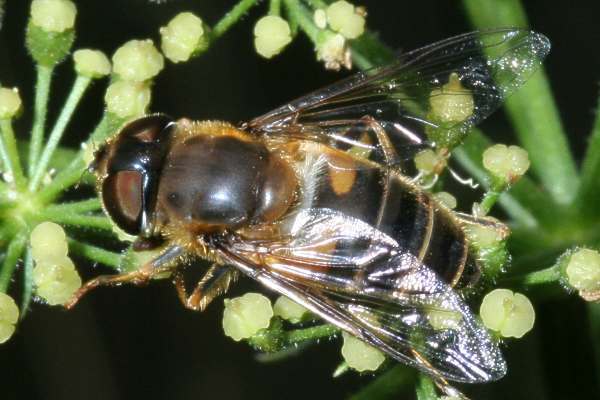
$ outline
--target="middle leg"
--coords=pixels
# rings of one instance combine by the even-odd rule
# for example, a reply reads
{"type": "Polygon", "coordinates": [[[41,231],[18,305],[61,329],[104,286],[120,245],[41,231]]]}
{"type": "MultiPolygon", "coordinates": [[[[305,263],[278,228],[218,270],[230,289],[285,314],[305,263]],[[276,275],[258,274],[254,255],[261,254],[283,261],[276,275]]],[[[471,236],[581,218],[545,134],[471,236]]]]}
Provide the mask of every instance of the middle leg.
{"type": "Polygon", "coordinates": [[[237,279],[239,275],[237,270],[232,267],[222,264],[214,263],[197,284],[191,294],[188,294],[186,289],[182,270],[177,270],[173,276],[173,282],[176,288],[180,300],[186,308],[196,311],[203,311],[213,299],[220,295],[225,293],[233,282],[237,279]]]}

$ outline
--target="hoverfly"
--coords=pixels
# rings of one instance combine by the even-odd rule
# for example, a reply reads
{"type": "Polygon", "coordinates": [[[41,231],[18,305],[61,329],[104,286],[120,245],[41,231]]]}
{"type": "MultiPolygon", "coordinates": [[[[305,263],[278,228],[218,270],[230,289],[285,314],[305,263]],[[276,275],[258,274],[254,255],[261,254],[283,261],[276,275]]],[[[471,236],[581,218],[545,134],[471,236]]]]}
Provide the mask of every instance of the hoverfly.
{"type": "Polygon", "coordinates": [[[93,165],[105,211],[120,228],[137,237],[137,249],[160,248],[161,254],[134,272],[96,278],[86,283],[66,306],[71,307],[89,290],[97,286],[146,282],[156,274],[170,271],[179,296],[186,307],[202,311],[214,297],[225,292],[241,273],[298,302],[320,317],[381,350],[394,359],[417,368],[438,379],[473,383],[497,380],[506,373],[506,364],[498,347],[454,289],[471,284],[477,277],[479,264],[470,251],[464,230],[468,224],[491,224],[490,220],[462,214],[445,208],[411,178],[411,160],[418,151],[441,146],[431,139],[431,132],[463,134],[498,108],[503,99],[526,81],[549,51],[549,39],[537,33],[513,28],[463,34],[399,56],[392,64],[355,74],[346,80],[309,94],[238,127],[225,122],[178,120],[162,115],[150,115],[129,123],[98,151],[93,165]],[[452,75],[472,94],[473,109],[463,120],[444,124],[430,117],[430,103],[452,75]],[[189,255],[199,256],[213,263],[191,293],[187,292],[181,272],[189,255]],[[427,314],[433,310],[459,316],[451,327],[436,329],[427,314]]]}

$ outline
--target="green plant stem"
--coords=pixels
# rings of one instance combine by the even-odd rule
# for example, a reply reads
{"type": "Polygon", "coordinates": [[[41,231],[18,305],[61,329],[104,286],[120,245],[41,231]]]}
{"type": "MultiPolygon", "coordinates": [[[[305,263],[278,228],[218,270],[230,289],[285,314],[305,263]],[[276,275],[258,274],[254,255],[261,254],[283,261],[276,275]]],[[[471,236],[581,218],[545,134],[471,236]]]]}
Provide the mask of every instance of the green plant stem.
{"type": "Polygon", "coordinates": [[[480,203],[481,210],[486,216],[490,211],[491,209],[498,200],[499,199],[502,192],[490,189],[485,193],[483,198],[481,202],[480,203]]]}
{"type": "Polygon", "coordinates": [[[556,265],[551,267],[522,275],[509,277],[500,280],[500,284],[508,284],[521,287],[526,287],[549,284],[558,282],[561,278],[560,266],[556,265]]]}
{"type": "Polygon", "coordinates": [[[78,75],[74,83],[70,93],[63,107],[54,127],[49,136],[45,147],[38,162],[34,168],[32,177],[29,183],[29,191],[34,192],[37,188],[45,173],[52,156],[60,141],[64,133],[65,129],[82,97],[91,82],[91,78],[78,75]]]}
{"type": "Polygon", "coordinates": [[[357,393],[349,398],[352,400],[373,400],[396,399],[400,399],[399,394],[403,389],[407,388],[414,383],[416,376],[415,370],[400,364],[397,364],[389,370],[383,373],[357,393]]]}
{"type": "Polygon", "coordinates": [[[294,330],[286,332],[285,338],[286,344],[291,345],[311,340],[314,340],[322,338],[328,338],[340,332],[339,328],[333,325],[329,324],[325,324],[307,328],[294,330]]]}
{"type": "MultiPolygon", "coordinates": [[[[558,204],[568,204],[576,194],[579,180],[574,160],[567,141],[545,72],[541,69],[529,81],[526,85],[506,100],[506,109],[522,145],[529,153],[532,170],[540,179],[546,189],[558,204]]],[[[511,26],[524,27],[528,25],[525,12],[519,0],[463,0],[463,4],[472,23],[477,29],[487,29],[502,26],[511,26]]]]}
{"type": "MultiPolygon", "coordinates": [[[[553,205],[549,203],[548,196],[544,195],[528,177],[522,177],[521,180],[514,185],[509,192],[505,192],[500,195],[498,201],[509,216],[521,226],[529,228],[536,228],[539,224],[538,218],[543,217],[549,219],[556,218],[553,205]],[[549,215],[551,210],[553,214],[549,215]],[[534,214],[536,211],[539,215],[534,214]]],[[[482,152],[492,144],[479,130],[473,129],[464,141],[463,145],[453,151],[453,158],[457,160],[465,170],[487,189],[490,189],[488,174],[482,164],[482,152]]]]}
{"type": "Polygon", "coordinates": [[[438,398],[435,386],[432,380],[426,375],[420,373],[419,376],[418,383],[416,387],[417,400],[437,400],[438,398]]]}
{"type": "Polygon", "coordinates": [[[24,250],[26,242],[26,232],[20,232],[19,234],[15,235],[9,244],[0,271],[0,292],[6,292],[11,281],[13,273],[16,267],[16,265],[24,250]]]}
{"type": "Polygon", "coordinates": [[[102,248],[78,241],[68,237],[69,251],[75,254],[88,259],[111,267],[115,269],[118,269],[120,265],[122,256],[121,254],[106,250],[102,248]]]}
{"type": "MultiPolygon", "coordinates": [[[[52,182],[40,190],[36,196],[39,202],[43,204],[48,204],[61,194],[62,192],[76,183],[82,178],[87,167],[86,163],[84,159],[85,154],[85,150],[81,149],[73,159],[68,166],[63,169],[52,181],[52,182]]],[[[124,120],[110,113],[106,113],[98,124],[88,140],[83,147],[86,148],[90,146],[94,147],[98,144],[102,143],[113,133],[124,123],[124,120]]]]}
{"type": "Polygon", "coordinates": [[[97,198],[93,198],[87,200],[72,202],[63,203],[49,206],[46,210],[50,210],[51,213],[62,213],[79,214],[94,211],[100,210],[102,208],[100,200],[97,198]]]}
{"type": "Polygon", "coordinates": [[[260,331],[255,335],[248,339],[249,343],[256,348],[269,353],[279,352],[287,348],[307,342],[314,341],[323,338],[330,338],[339,332],[340,328],[330,324],[323,324],[312,327],[287,331],[283,327],[283,321],[279,318],[274,318],[269,328],[260,331]]]}
{"type": "Polygon", "coordinates": [[[288,15],[290,19],[294,21],[300,28],[309,38],[313,43],[317,43],[318,37],[320,31],[318,27],[314,24],[312,17],[312,13],[298,0],[283,0],[286,7],[288,11],[288,15]]]}
{"type": "Polygon", "coordinates": [[[599,96],[596,112],[596,117],[588,143],[588,145],[581,169],[581,182],[577,196],[577,208],[583,215],[587,217],[595,215],[600,215],[600,211],[598,207],[600,203],[600,110],[600,98],[599,96]]]}
{"type": "Polygon", "coordinates": [[[28,312],[33,292],[33,260],[31,248],[28,246],[25,253],[24,265],[23,274],[23,289],[20,316],[21,321],[28,312]]]}
{"type": "Polygon", "coordinates": [[[279,16],[281,12],[281,0],[270,0],[269,7],[269,14],[272,15],[279,16]]]}
{"type": "Polygon", "coordinates": [[[26,183],[21,164],[11,119],[2,119],[0,122],[0,129],[2,136],[0,143],[0,154],[2,157],[6,170],[11,173],[15,181],[16,187],[19,189],[23,189],[26,183]]]}
{"type": "Polygon", "coordinates": [[[71,225],[84,228],[93,228],[112,231],[113,225],[109,218],[105,216],[87,215],[66,213],[60,209],[48,207],[48,208],[42,210],[35,216],[42,220],[48,220],[60,224],[71,225]]]}
{"type": "Polygon", "coordinates": [[[31,133],[31,141],[29,150],[28,167],[29,176],[32,176],[41,150],[43,140],[46,118],[50,86],[54,67],[44,66],[37,64],[37,81],[35,93],[34,112],[33,126],[31,133]]]}
{"type": "Polygon", "coordinates": [[[321,0],[306,0],[306,2],[311,8],[316,9],[325,9],[329,6],[328,5],[325,1],[321,0]]]}
{"type": "Polygon", "coordinates": [[[239,20],[246,14],[248,10],[258,3],[258,0],[242,0],[234,6],[229,12],[225,14],[221,20],[216,23],[212,31],[212,39],[215,40],[221,37],[225,33],[239,20]]]}
{"type": "Polygon", "coordinates": [[[593,348],[595,367],[596,375],[596,381],[597,389],[600,390],[600,322],[600,303],[590,303],[587,305],[588,309],[588,316],[590,328],[590,335],[591,341],[593,348]]]}

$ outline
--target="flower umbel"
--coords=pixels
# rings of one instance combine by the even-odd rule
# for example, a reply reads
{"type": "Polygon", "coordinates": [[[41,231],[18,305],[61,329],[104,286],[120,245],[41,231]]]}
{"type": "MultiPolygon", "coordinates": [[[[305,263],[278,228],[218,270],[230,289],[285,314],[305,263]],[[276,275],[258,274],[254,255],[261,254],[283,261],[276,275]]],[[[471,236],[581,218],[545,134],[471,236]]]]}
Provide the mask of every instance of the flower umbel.
{"type": "Polygon", "coordinates": [[[0,344],[6,342],[13,334],[15,330],[15,326],[18,320],[19,316],[19,310],[13,298],[4,293],[0,292],[0,344]]]}
{"type": "Polygon", "coordinates": [[[260,19],[256,24],[254,28],[254,43],[257,53],[266,58],[271,58],[281,52],[291,41],[291,30],[287,21],[278,16],[273,15],[269,15],[260,19]]]}
{"type": "Polygon", "coordinates": [[[345,332],[342,333],[344,343],[341,352],[344,359],[350,367],[360,372],[377,370],[385,360],[385,355],[379,350],[367,344],[353,336],[345,332]]]}
{"type": "Polygon", "coordinates": [[[153,78],[164,68],[164,60],[162,55],[156,48],[151,40],[131,40],[119,48],[112,57],[113,65],[113,72],[121,79],[132,82],[142,82],[153,78]]]}
{"type": "Polygon", "coordinates": [[[237,341],[249,338],[256,334],[259,330],[267,328],[273,315],[273,311],[270,300],[261,294],[255,293],[248,293],[240,297],[226,300],[223,318],[223,328],[226,335],[237,341]]]}
{"type": "Polygon", "coordinates": [[[519,293],[515,293],[507,289],[495,289],[484,296],[480,309],[480,315],[485,326],[490,329],[497,332],[504,337],[509,337],[520,338],[532,329],[535,321],[535,312],[533,306],[527,297],[519,293]]]}
{"type": "Polygon", "coordinates": [[[73,52],[73,57],[76,72],[80,75],[95,79],[111,74],[111,64],[107,56],[101,51],[89,49],[81,49],[73,52]]]}
{"type": "Polygon", "coordinates": [[[600,300],[600,253],[595,250],[582,248],[577,250],[570,255],[565,270],[568,285],[579,291],[580,295],[585,299],[591,301],[596,301],[600,300]]]}
{"type": "Polygon", "coordinates": [[[359,10],[353,5],[343,0],[332,3],[326,10],[327,20],[331,29],[341,34],[348,39],[356,39],[364,32],[365,26],[365,15],[364,11],[359,10]]]}
{"type": "Polygon", "coordinates": [[[17,88],[8,89],[8,88],[0,87],[0,119],[7,119],[14,118],[20,111],[22,107],[22,102],[17,88]]]}
{"type": "Polygon", "coordinates": [[[190,12],[184,12],[179,14],[168,23],[167,26],[160,28],[161,42],[161,49],[166,57],[171,61],[176,63],[188,61],[193,56],[199,54],[208,48],[209,42],[207,28],[199,17],[190,12]]]}
{"type": "Polygon", "coordinates": [[[32,23],[36,26],[41,28],[46,31],[59,33],[74,27],[77,10],[75,5],[72,1],[66,0],[34,0],[31,4],[31,11],[32,23]]]}

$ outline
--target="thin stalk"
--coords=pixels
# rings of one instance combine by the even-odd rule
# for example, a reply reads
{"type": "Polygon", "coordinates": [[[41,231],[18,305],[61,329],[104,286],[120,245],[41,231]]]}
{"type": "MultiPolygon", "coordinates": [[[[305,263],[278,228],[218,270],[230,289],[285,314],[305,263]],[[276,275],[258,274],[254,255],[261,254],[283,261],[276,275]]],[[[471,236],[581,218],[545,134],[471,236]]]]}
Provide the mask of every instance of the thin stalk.
{"type": "Polygon", "coordinates": [[[286,332],[285,339],[286,343],[290,345],[301,343],[310,340],[314,340],[322,338],[328,338],[340,332],[339,328],[333,325],[329,324],[325,324],[307,328],[294,330],[286,332]]]}
{"type": "Polygon", "coordinates": [[[417,400],[437,400],[438,398],[436,391],[435,385],[431,379],[427,376],[421,373],[419,376],[418,383],[416,387],[417,400]]]}
{"type": "MultiPolygon", "coordinates": [[[[532,170],[539,177],[545,188],[558,204],[568,204],[576,194],[579,180],[573,156],[569,150],[569,146],[545,72],[541,69],[527,84],[506,100],[506,111],[514,126],[522,146],[529,152],[532,170]]],[[[478,29],[494,28],[500,26],[511,26],[524,27],[528,26],[526,15],[520,0],[463,0],[463,4],[472,24],[478,29]]]]}
{"type": "Polygon", "coordinates": [[[584,216],[588,216],[592,214],[598,215],[600,213],[597,206],[600,202],[600,110],[600,98],[599,96],[596,112],[596,117],[588,143],[586,152],[581,169],[581,182],[577,196],[577,207],[584,216]]]}
{"type": "Polygon", "coordinates": [[[296,23],[297,23],[300,28],[309,38],[313,43],[316,43],[318,38],[319,33],[319,29],[314,23],[312,17],[312,13],[298,0],[284,0],[284,3],[288,11],[288,17],[296,23]]]}
{"type": "Polygon", "coordinates": [[[34,192],[37,188],[45,173],[50,160],[60,141],[64,133],[65,129],[82,97],[91,82],[91,78],[78,75],[74,83],[70,93],[55,124],[48,138],[46,145],[38,162],[34,168],[32,177],[29,184],[29,191],[34,192]]]}
{"type": "Polygon", "coordinates": [[[351,42],[352,58],[354,64],[362,70],[367,70],[371,68],[387,64],[392,62],[395,60],[396,56],[395,52],[379,40],[376,35],[371,32],[366,32],[358,38],[351,42]]]}
{"type": "Polygon", "coordinates": [[[62,213],[79,214],[94,211],[100,210],[102,206],[100,200],[97,198],[93,198],[87,200],[72,202],[63,203],[49,206],[45,209],[53,213],[62,213]]]}
{"type": "Polygon", "coordinates": [[[400,364],[398,364],[379,376],[360,391],[351,397],[350,400],[373,400],[400,399],[399,394],[402,390],[407,388],[414,383],[416,375],[415,370],[400,364]]]}
{"type": "Polygon", "coordinates": [[[330,324],[325,324],[312,327],[287,331],[283,329],[283,324],[281,319],[276,318],[272,322],[268,329],[261,331],[247,340],[251,345],[265,352],[272,353],[276,353],[294,346],[324,338],[329,338],[337,334],[341,330],[337,327],[330,324]]]}
{"type": "Polygon", "coordinates": [[[600,390],[600,322],[600,303],[590,303],[587,305],[588,309],[588,316],[590,328],[590,336],[593,348],[593,356],[595,365],[596,379],[596,385],[598,390],[600,390]]]}
{"type": "Polygon", "coordinates": [[[216,23],[212,31],[212,39],[215,40],[222,36],[225,33],[239,20],[246,14],[248,10],[258,3],[259,0],[242,0],[234,6],[230,11],[223,16],[221,20],[216,23]]]}
{"type": "Polygon", "coordinates": [[[279,16],[281,12],[281,0],[270,0],[269,7],[269,14],[272,15],[279,16]]]}
{"type": "Polygon", "coordinates": [[[118,269],[121,263],[122,254],[106,250],[102,248],[78,241],[68,237],[69,251],[75,254],[88,259],[111,267],[115,269],[118,269]]]}
{"type": "Polygon", "coordinates": [[[0,271],[0,292],[6,292],[10,284],[13,273],[25,247],[26,239],[26,234],[23,231],[14,237],[9,244],[0,271]]]}
{"type": "Polygon", "coordinates": [[[23,173],[14,132],[11,119],[2,119],[0,122],[0,129],[2,136],[0,143],[0,154],[6,169],[12,174],[17,188],[21,189],[25,186],[26,180],[23,173]]]}
{"type": "Polygon", "coordinates": [[[24,266],[23,277],[23,289],[20,316],[21,321],[28,312],[30,303],[32,298],[33,290],[33,260],[31,248],[27,247],[25,254],[24,266]]]}
{"type": "Polygon", "coordinates": [[[42,210],[36,215],[39,219],[51,221],[60,224],[71,225],[79,227],[100,229],[110,231],[113,229],[113,225],[108,217],[102,216],[75,214],[65,214],[62,210],[54,208],[47,208],[42,210]]]}
{"type": "Polygon", "coordinates": [[[484,214],[487,215],[496,202],[498,201],[502,192],[497,191],[493,190],[488,190],[485,194],[480,204],[481,209],[484,214]]]}
{"type": "Polygon", "coordinates": [[[43,140],[46,118],[50,86],[54,68],[37,64],[37,81],[35,93],[33,126],[32,128],[28,162],[28,174],[32,177],[41,149],[43,140]]]}
{"type": "MultiPolygon", "coordinates": [[[[51,183],[42,188],[38,193],[37,198],[40,203],[47,204],[51,202],[65,190],[80,181],[83,176],[87,166],[84,159],[85,150],[81,149],[76,155],[67,167],[66,167],[53,179],[51,183]]],[[[106,113],[101,120],[83,147],[94,146],[101,143],[122,124],[124,123],[124,120],[119,118],[112,114],[106,113]]]]}
{"type": "Polygon", "coordinates": [[[507,284],[522,287],[526,287],[542,285],[558,282],[561,278],[560,266],[556,265],[555,266],[518,276],[509,277],[500,280],[500,284],[507,284]]]}
{"type": "Polygon", "coordinates": [[[328,5],[325,1],[321,0],[306,0],[306,2],[311,8],[316,9],[324,9],[328,7],[328,5]]]}

